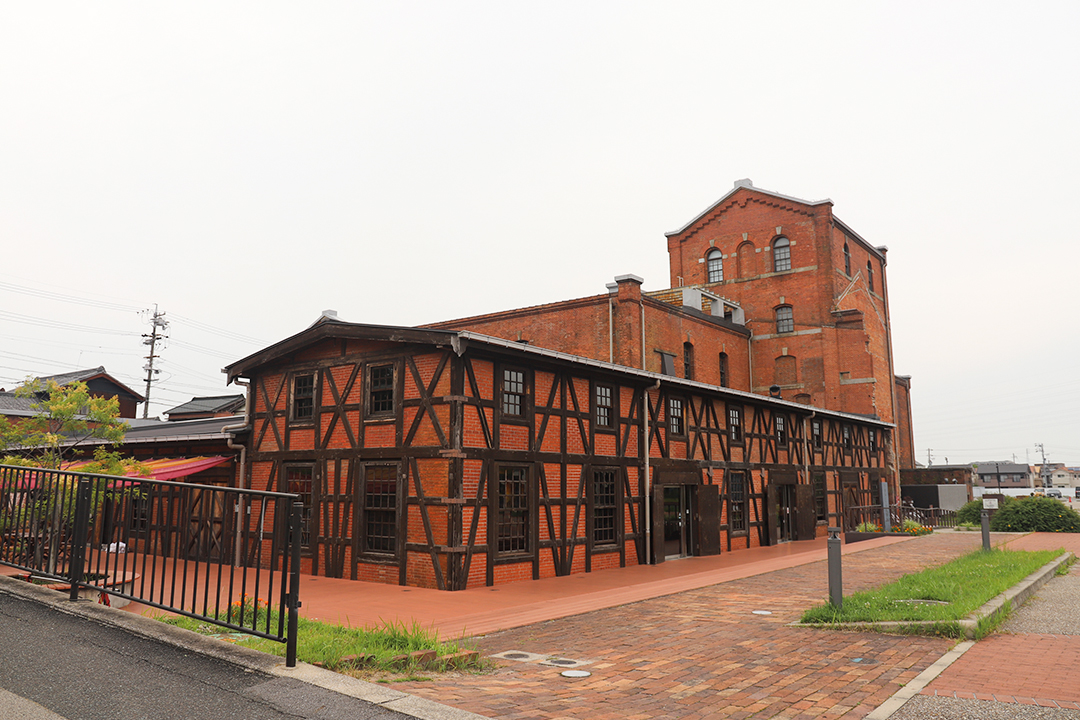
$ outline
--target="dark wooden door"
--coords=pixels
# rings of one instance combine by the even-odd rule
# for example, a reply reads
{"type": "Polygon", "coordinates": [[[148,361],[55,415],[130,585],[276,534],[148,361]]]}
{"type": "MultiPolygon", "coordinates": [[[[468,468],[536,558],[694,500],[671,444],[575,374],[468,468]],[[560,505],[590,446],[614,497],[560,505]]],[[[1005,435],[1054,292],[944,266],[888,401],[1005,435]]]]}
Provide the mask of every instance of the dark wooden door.
{"type": "Polygon", "coordinates": [[[664,523],[664,486],[654,485],[652,489],[651,508],[651,550],[654,565],[665,561],[664,523]]]}
{"type": "Polygon", "coordinates": [[[190,559],[213,560],[225,560],[230,557],[228,544],[225,532],[225,510],[223,493],[191,487],[188,514],[188,525],[186,555],[190,559]]]}
{"type": "Polygon", "coordinates": [[[696,489],[695,516],[696,542],[697,554],[703,556],[720,554],[720,509],[719,486],[715,485],[698,485],[696,489]]]}
{"type": "Polygon", "coordinates": [[[816,538],[817,517],[812,484],[801,484],[796,486],[796,540],[810,540],[816,538]]]}

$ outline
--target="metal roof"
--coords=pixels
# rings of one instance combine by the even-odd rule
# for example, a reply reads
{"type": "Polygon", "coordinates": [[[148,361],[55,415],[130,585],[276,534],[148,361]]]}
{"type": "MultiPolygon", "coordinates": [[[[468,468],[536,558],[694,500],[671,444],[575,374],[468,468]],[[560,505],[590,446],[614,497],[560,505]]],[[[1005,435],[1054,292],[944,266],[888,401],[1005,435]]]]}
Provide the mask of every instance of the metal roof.
{"type": "Polygon", "coordinates": [[[254,368],[323,339],[343,337],[362,339],[380,339],[393,342],[413,342],[452,347],[459,356],[465,353],[468,344],[480,344],[514,354],[529,355],[585,366],[619,375],[634,377],[645,383],[653,384],[657,382],[700,390],[753,403],[785,407],[804,413],[815,413],[888,427],[895,425],[874,417],[842,412],[773,398],[755,393],[722,387],[584,357],[469,331],[433,330],[391,326],[369,325],[330,320],[325,320],[309,328],[225,368],[229,381],[237,377],[243,377],[254,368]]]}
{"type": "Polygon", "coordinates": [[[245,398],[244,394],[234,394],[219,396],[196,397],[192,400],[164,412],[167,415],[191,413],[201,413],[220,412],[228,410],[234,410],[243,405],[245,398]]]}
{"type": "Polygon", "coordinates": [[[98,378],[104,378],[135,398],[139,402],[144,402],[145,398],[112,376],[108,374],[103,365],[94,368],[47,376],[42,376],[37,379],[48,382],[53,381],[60,385],[65,385],[75,382],[85,382],[98,378]]]}

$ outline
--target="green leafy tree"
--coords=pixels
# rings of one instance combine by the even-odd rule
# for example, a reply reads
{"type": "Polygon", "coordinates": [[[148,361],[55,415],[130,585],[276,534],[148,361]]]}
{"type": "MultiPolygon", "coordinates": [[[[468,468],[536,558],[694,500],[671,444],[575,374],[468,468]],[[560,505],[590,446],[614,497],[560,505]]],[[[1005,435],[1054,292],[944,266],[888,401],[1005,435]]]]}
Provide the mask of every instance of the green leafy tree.
{"type": "MultiPolygon", "coordinates": [[[[91,397],[85,383],[77,382],[66,385],[30,379],[15,392],[18,397],[30,398],[34,416],[18,421],[0,420],[0,464],[44,468],[57,470],[83,453],[89,444],[94,444],[92,459],[81,472],[108,475],[150,475],[145,466],[134,459],[122,457],[114,447],[122,441],[129,426],[119,416],[118,398],[91,397]]],[[[47,558],[47,571],[53,574],[69,546],[74,526],[77,481],[70,475],[48,477],[29,475],[30,485],[12,490],[20,496],[3,505],[9,510],[0,517],[0,527],[22,527],[28,539],[20,540],[29,555],[24,560],[40,567],[47,558]]],[[[90,517],[96,516],[105,498],[139,493],[131,484],[115,485],[115,481],[100,478],[93,481],[90,517]]]]}
{"type": "Polygon", "coordinates": [[[129,427],[119,416],[119,403],[117,397],[105,398],[91,396],[85,383],[77,382],[62,386],[51,380],[45,383],[38,379],[30,379],[15,392],[16,396],[30,399],[34,415],[18,422],[0,418],[0,452],[4,452],[3,463],[57,469],[65,462],[79,455],[91,441],[106,441],[107,445],[98,444],[94,451],[94,466],[86,471],[123,475],[135,461],[125,460],[109,447],[122,441],[129,427]]]}

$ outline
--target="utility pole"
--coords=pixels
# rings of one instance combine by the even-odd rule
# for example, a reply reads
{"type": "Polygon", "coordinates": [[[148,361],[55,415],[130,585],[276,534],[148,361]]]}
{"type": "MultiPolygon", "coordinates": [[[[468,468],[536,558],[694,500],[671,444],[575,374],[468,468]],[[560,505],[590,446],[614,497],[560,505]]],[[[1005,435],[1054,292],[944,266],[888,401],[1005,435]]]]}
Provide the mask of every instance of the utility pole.
{"type": "Polygon", "coordinates": [[[1049,487],[1049,481],[1052,474],[1049,470],[1047,464],[1044,445],[1041,443],[1035,443],[1035,447],[1039,449],[1042,458],[1041,471],[1040,473],[1042,482],[1044,488],[1049,487]]]}
{"type": "Polygon", "coordinates": [[[157,304],[155,304],[153,315],[151,319],[152,330],[151,334],[143,334],[143,344],[150,347],[149,355],[145,357],[147,361],[143,368],[147,372],[146,381],[145,400],[143,414],[145,420],[148,416],[152,382],[157,379],[156,375],[160,374],[160,370],[154,368],[154,361],[158,356],[155,352],[158,340],[167,340],[167,336],[163,334],[169,323],[164,317],[165,313],[159,313],[157,304]]]}
{"type": "Polygon", "coordinates": [[[927,454],[928,460],[927,465],[928,467],[932,465],[931,453],[931,449],[929,447],[927,450],[927,454]]]}

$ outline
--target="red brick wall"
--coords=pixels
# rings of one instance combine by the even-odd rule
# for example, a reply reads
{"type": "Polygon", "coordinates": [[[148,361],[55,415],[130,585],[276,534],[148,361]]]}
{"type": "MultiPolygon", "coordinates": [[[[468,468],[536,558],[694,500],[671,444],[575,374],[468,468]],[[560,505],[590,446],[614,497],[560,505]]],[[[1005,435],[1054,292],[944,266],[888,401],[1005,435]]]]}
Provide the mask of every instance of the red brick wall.
{"type": "Polygon", "coordinates": [[[783,398],[808,402],[816,406],[853,413],[874,414],[887,422],[894,418],[884,273],[880,257],[834,222],[831,203],[812,205],[782,199],[744,187],[681,233],[668,237],[671,284],[699,285],[740,305],[747,315],[747,326],[753,330],[753,392],[766,393],[777,380],[777,358],[795,357],[795,378],[781,377],[783,398]],[[724,282],[707,284],[706,264],[697,262],[714,248],[724,253],[724,282]],[[773,272],[772,244],[780,235],[790,240],[791,271],[773,272]],[[792,307],[794,333],[776,333],[776,309],[784,305],[792,307]],[[851,254],[851,276],[844,274],[843,247],[846,240],[851,254]],[[874,291],[868,288],[866,262],[873,265],[874,291]],[[848,311],[838,317],[833,310],[848,311]],[[740,266],[740,246],[744,261],[740,266]]]}

